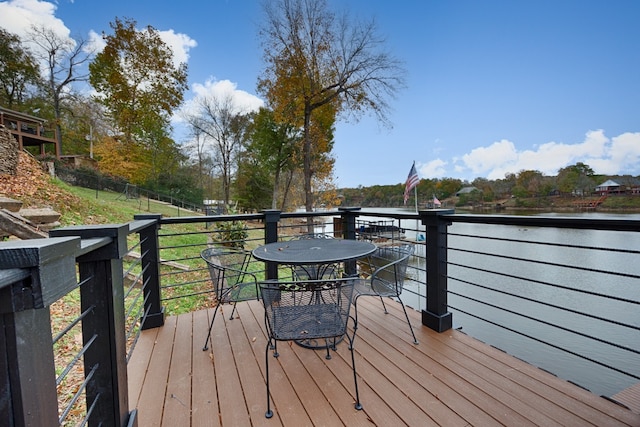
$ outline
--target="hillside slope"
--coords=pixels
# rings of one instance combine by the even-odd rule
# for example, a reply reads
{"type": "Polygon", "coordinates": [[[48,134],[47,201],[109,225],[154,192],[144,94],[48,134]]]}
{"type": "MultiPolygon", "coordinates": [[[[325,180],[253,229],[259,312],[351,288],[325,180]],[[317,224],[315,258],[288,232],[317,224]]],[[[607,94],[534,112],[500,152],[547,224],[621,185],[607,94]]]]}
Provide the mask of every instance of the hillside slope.
{"type": "Polygon", "coordinates": [[[60,222],[62,226],[116,223],[124,223],[132,220],[135,214],[152,212],[167,216],[180,216],[188,212],[189,215],[197,214],[169,204],[144,198],[136,199],[123,198],[121,194],[112,192],[71,186],[60,180],[52,177],[42,169],[41,164],[32,157],[25,153],[20,153],[18,171],[17,176],[0,174],[0,195],[21,201],[24,208],[50,208],[61,214],[60,222]]]}
{"type": "Polygon", "coordinates": [[[127,216],[125,220],[118,212],[118,207],[103,204],[98,201],[76,195],[71,191],[71,187],[52,177],[42,169],[41,163],[26,153],[20,153],[18,171],[17,175],[0,174],[0,195],[21,201],[24,208],[50,208],[61,214],[60,223],[63,225],[91,224],[99,224],[131,220],[133,217],[127,216]]]}
{"type": "Polygon", "coordinates": [[[41,207],[50,207],[54,209],[58,206],[64,207],[79,202],[80,199],[56,186],[52,183],[52,179],[42,168],[39,162],[25,153],[20,153],[18,171],[17,175],[0,175],[0,194],[22,201],[24,207],[40,208],[41,207]]]}

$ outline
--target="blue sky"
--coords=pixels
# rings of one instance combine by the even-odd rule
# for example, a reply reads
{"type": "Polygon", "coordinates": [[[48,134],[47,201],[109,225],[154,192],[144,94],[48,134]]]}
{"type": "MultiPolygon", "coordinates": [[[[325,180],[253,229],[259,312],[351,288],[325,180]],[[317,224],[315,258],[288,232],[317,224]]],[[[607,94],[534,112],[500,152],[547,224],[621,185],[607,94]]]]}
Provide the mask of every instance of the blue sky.
{"type": "MultiPolygon", "coordinates": [[[[640,2],[633,0],[476,1],[468,0],[328,0],[336,10],[348,9],[354,17],[375,19],[390,51],[404,62],[408,73],[407,86],[390,104],[392,128],[384,128],[369,116],[356,123],[338,122],[334,145],[336,183],[340,188],[403,183],[414,160],[421,178],[498,179],[521,170],[534,169],[553,176],[558,169],[582,161],[600,174],[640,174],[640,2]]],[[[211,0],[207,2],[131,0],[126,1],[62,0],[51,2],[32,0],[0,1],[0,26],[20,35],[33,23],[55,27],[60,33],[89,39],[106,30],[115,17],[135,19],[140,27],[151,25],[160,31],[181,60],[188,62],[190,91],[186,94],[187,104],[196,97],[209,92],[231,91],[246,108],[255,108],[261,101],[256,94],[256,81],[263,68],[257,30],[263,14],[258,0],[211,0]]],[[[185,137],[177,120],[175,139],[182,144],[185,137]]]]}

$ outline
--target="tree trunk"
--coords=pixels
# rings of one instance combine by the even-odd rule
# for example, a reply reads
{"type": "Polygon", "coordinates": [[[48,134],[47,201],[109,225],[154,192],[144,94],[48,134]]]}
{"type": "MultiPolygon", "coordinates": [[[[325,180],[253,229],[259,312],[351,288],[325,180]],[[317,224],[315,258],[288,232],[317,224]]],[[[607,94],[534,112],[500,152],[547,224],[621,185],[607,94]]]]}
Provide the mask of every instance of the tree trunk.
{"type": "MultiPolygon", "coordinates": [[[[305,208],[306,212],[313,212],[313,196],[311,186],[312,177],[311,160],[311,148],[310,125],[311,114],[312,110],[308,104],[305,106],[304,121],[304,145],[303,149],[304,165],[304,180],[305,202],[305,208]]],[[[308,216],[307,223],[308,233],[313,233],[313,219],[308,216]]]]}
{"type": "Polygon", "coordinates": [[[290,170],[288,175],[287,180],[283,194],[283,199],[281,207],[281,211],[284,211],[287,204],[287,200],[290,193],[290,189],[293,178],[293,174],[294,174],[293,170],[290,170]]]}

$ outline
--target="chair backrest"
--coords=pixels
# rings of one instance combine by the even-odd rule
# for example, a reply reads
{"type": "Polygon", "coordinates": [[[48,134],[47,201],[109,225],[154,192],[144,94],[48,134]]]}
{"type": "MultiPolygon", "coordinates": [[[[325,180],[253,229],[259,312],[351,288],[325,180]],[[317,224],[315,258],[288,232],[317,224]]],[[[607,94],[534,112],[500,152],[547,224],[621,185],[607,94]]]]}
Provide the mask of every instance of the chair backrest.
{"type": "Polygon", "coordinates": [[[414,250],[413,244],[404,244],[399,246],[379,247],[369,258],[370,267],[372,271],[369,279],[373,290],[377,293],[383,296],[398,296],[401,294],[409,260],[414,250]]]}
{"type": "Polygon", "coordinates": [[[235,248],[215,247],[205,249],[201,253],[201,257],[206,261],[212,282],[215,294],[219,302],[224,302],[243,301],[258,298],[257,281],[255,275],[247,271],[250,259],[250,252],[235,248]]]}
{"type": "Polygon", "coordinates": [[[333,239],[334,237],[328,234],[320,233],[308,233],[306,234],[298,235],[291,238],[291,240],[314,239],[333,239]]]}
{"type": "Polygon", "coordinates": [[[339,337],[346,333],[348,319],[353,296],[354,282],[358,279],[349,278],[345,279],[288,281],[265,281],[260,283],[260,291],[265,310],[265,314],[270,336],[277,340],[294,340],[339,337]]]}

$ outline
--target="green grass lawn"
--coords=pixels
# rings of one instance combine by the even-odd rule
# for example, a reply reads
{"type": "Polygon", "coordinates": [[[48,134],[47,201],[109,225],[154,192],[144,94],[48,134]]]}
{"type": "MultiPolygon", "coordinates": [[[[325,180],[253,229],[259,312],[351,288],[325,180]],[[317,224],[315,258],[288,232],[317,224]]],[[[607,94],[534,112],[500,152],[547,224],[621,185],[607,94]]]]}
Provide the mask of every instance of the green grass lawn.
{"type": "Polygon", "coordinates": [[[56,179],[56,185],[81,199],[79,206],[72,206],[68,212],[62,212],[61,222],[66,225],[73,224],[81,224],[98,223],[122,223],[132,221],[135,214],[155,213],[170,217],[199,215],[198,214],[163,202],[145,198],[127,199],[124,194],[107,191],[101,191],[80,187],[72,186],[56,179]]]}

